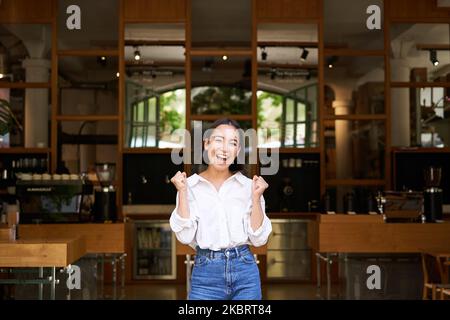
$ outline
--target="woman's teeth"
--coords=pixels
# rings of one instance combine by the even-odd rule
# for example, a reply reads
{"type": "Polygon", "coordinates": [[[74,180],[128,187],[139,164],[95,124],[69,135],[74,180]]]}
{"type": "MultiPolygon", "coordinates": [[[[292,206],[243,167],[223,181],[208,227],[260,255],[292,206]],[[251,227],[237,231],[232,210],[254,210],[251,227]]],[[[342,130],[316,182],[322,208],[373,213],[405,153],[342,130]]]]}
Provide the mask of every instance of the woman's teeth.
{"type": "Polygon", "coordinates": [[[226,156],[220,155],[216,155],[216,158],[220,161],[226,162],[227,158],[226,156]]]}

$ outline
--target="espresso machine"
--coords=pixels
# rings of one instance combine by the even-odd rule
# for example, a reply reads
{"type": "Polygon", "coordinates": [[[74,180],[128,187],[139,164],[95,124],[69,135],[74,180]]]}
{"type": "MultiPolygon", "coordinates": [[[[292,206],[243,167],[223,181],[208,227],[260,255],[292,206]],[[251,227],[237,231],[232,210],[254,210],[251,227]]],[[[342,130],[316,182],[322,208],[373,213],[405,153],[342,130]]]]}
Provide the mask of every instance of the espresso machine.
{"type": "Polygon", "coordinates": [[[113,185],[113,181],[115,177],[115,170],[116,166],[112,163],[96,163],[95,166],[96,174],[99,182],[101,186],[100,190],[95,190],[94,215],[94,220],[98,222],[112,222],[116,221],[117,217],[116,196],[116,191],[113,185]]]}
{"type": "Polygon", "coordinates": [[[442,168],[438,167],[430,166],[424,170],[425,189],[423,193],[424,195],[424,214],[427,222],[438,222],[442,221],[443,207],[443,190],[439,188],[441,180],[442,172],[442,168]]]}

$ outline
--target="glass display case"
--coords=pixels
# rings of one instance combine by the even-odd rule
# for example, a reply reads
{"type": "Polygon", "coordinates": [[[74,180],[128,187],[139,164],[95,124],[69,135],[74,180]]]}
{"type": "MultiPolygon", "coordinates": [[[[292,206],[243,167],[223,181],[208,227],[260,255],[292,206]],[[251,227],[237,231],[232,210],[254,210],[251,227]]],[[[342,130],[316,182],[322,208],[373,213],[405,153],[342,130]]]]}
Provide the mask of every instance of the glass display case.
{"type": "Polygon", "coordinates": [[[175,239],[174,233],[171,231],[169,223],[164,220],[143,220],[134,222],[134,245],[133,274],[133,278],[138,280],[143,279],[176,279],[176,262],[175,239]]]}

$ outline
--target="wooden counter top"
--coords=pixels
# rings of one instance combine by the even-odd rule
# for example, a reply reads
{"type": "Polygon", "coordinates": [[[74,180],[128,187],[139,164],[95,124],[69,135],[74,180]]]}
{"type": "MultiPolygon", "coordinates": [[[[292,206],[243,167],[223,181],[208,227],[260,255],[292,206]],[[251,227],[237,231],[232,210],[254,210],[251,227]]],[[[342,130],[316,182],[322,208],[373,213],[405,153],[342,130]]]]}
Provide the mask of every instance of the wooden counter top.
{"type": "Polygon", "coordinates": [[[11,241],[0,241],[0,267],[64,267],[73,263],[86,254],[85,240],[84,237],[78,237],[77,238],[53,239],[39,238],[11,241]]]}
{"type": "Polygon", "coordinates": [[[450,252],[450,223],[446,222],[442,223],[384,223],[381,215],[357,215],[353,216],[345,215],[321,215],[317,221],[310,221],[308,225],[308,239],[310,247],[317,252],[356,253],[408,253],[431,252],[450,252]]]}
{"type": "Polygon", "coordinates": [[[351,215],[347,214],[317,214],[317,220],[321,223],[384,223],[383,216],[379,214],[376,215],[360,214],[351,215]]]}
{"type": "MultiPolygon", "coordinates": [[[[267,215],[270,219],[316,219],[321,214],[312,212],[268,212],[267,215]]],[[[169,220],[171,213],[157,212],[130,212],[126,214],[127,218],[134,220],[169,220]]]]}
{"type": "Polygon", "coordinates": [[[77,237],[84,236],[86,243],[86,253],[121,253],[125,252],[125,228],[124,223],[111,223],[107,224],[103,223],[84,223],[80,224],[39,224],[35,225],[31,224],[25,224],[19,225],[19,235],[21,239],[30,239],[38,237],[45,239],[51,239],[67,237],[77,237]]]}

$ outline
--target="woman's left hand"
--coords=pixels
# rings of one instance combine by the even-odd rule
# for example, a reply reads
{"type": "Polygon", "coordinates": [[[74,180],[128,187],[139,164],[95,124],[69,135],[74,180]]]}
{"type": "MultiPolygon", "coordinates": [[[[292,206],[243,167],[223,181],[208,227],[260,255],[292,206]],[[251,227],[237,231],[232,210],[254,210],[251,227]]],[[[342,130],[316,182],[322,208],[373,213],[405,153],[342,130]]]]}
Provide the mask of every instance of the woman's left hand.
{"type": "Polygon", "coordinates": [[[252,185],[252,194],[254,199],[258,200],[263,193],[268,187],[269,186],[265,180],[260,176],[254,175],[252,185]]]}

